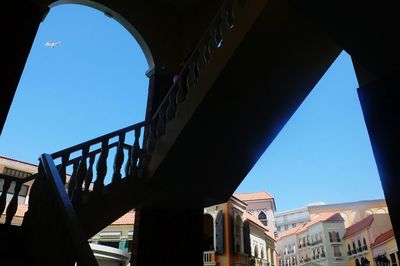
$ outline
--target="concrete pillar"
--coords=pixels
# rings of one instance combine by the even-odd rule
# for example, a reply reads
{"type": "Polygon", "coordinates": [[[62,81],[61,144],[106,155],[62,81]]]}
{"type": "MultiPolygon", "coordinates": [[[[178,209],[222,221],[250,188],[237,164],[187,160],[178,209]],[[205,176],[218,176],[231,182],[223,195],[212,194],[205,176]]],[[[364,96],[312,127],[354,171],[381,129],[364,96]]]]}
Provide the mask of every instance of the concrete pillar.
{"type": "Polygon", "coordinates": [[[357,76],[361,85],[358,91],[360,101],[374,154],[388,207],[397,242],[400,243],[400,195],[399,191],[400,187],[400,93],[399,78],[400,70],[388,75],[379,77],[368,75],[356,65],[357,76]]]}
{"type": "Polygon", "coordinates": [[[173,266],[185,265],[198,266],[203,265],[203,208],[199,207],[191,209],[172,209],[146,207],[136,211],[132,256],[131,264],[137,266],[154,266],[158,265],[173,266]]]}
{"type": "Polygon", "coordinates": [[[42,20],[48,11],[48,7],[41,7],[28,0],[24,1],[7,1],[1,4],[2,13],[0,17],[0,29],[2,41],[0,43],[0,67],[2,70],[0,77],[0,85],[1,89],[0,98],[0,135],[2,130],[10,107],[23,70],[39,25],[42,20]]]}

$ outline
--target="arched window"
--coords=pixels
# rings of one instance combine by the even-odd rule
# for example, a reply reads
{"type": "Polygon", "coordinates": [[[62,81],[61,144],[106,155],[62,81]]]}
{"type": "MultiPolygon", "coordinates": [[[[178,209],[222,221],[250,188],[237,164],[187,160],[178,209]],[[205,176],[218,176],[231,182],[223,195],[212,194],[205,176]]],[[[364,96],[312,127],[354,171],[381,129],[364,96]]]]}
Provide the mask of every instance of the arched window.
{"type": "Polygon", "coordinates": [[[363,237],[363,250],[367,250],[367,245],[365,237],[363,237]]]}
{"type": "Polygon", "coordinates": [[[257,259],[258,255],[258,248],[256,244],[254,247],[254,255],[257,259]]]}
{"type": "Polygon", "coordinates": [[[204,222],[203,227],[204,227],[203,242],[203,250],[205,251],[209,251],[214,250],[214,221],[212,216],[208,214],[205,214],[203,217],[204,222]]]}
{"type": "Polygon", "coordinates": [[[261,211],[258,215],[258,218],[266,227],[268,224],[267,216],[264,211],[261,211]]]}

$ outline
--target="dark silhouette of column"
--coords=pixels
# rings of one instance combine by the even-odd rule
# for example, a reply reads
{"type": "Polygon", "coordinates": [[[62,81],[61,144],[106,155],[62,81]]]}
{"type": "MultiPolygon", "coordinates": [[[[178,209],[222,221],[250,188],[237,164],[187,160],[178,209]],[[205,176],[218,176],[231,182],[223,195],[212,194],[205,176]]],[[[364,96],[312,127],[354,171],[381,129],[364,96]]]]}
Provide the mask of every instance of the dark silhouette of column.
{"type": "Polygon", "coordinates": [[[154,266],[158,265],[173,266],[185,265],[198,266],[203,265],[203,208],[199,207],[188,209],[145,207],[136,211],[133,241],[133,246],[131,264],[137,266],[154,266]]]}
{"type": "Polygon", "coordinates": [[[382,77],[377,78],[362,72],[359,68],[357,72],[360,85],[362,84],[358,90],[359,97],[374,154],[382,185],[388,207],[397,243],[400,243],[400,195],[399,191],[400,187],[400,91],[398,79],[400,72],[398,71],[382,77]]]}

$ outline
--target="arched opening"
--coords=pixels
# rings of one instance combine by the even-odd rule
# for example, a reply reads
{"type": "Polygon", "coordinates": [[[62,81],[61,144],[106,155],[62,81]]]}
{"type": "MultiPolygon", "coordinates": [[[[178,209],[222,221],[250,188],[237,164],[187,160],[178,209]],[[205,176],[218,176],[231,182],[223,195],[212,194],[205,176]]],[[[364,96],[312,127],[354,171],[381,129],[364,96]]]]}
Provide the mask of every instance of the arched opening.
{"type": "Polygon", "coordinates": [[[148,68],[151,69],[154,67],[154,60],[150,50],[144,39],[135,27],[126,20],[125,18],[115,11],[95,1],[87,0],[56,0],[48,7],[52,8],[60,5],[67,4],[75,4],[87,6],[98,10],[103,13],[107,16],[114,19],[124,27],[135,39],[140,46],[146,58],[148,64],[148,68]]]}
{"type": "Polygon", "coordinates": [[[268,225],[268,221],[267,216],[264,211],[261,211],[258,215],[258,219],[266,226],[268,225]]]}
{"type": "Polygon", "coordinates": [[[242,241],[243,238],[242,237],[243,231],[242,233],[243,227],[243,222],[240,216],[238,214],[235,219],[235,227],[234,231],[235,233],[234,237],[235,249],[235,253],[237,253],[238,254],[243,252],[242,241]]]}
{"type": "MultiPolygon", "coordinates": [[[[133,124],[143,121],[145,117],[149,81],[145,74],[152,62],[146,59],[143,51],[130,32],[118,22],[95,9],[85,5],[66,4],[53,6],[39,28],[17,90],[0,142],[0,146],[4,155],[24,161],[35,163],[39,155],[44,152],[51,153],[133,124]],[[46,47],[45,43],[51,40],[62,42],[55,48],[46,47]]],[[[125,139],[134,139],[132,134],[125,139]]],[[[66,1],[62,1],[57,3],[73,3],[66,1]]],[[[113,160],[110,155],[109,160],[113,160]]],[[[72,172],[71,167],[68,172],[72,172]]]]}
{"type": "Polygon", "coordinates": [[[214,220],[212,216],[208,214],[204,214],[203,219],[204,226],[203,237],[203,250],[206,251],[210,251],[214,250],[214,220]]]}

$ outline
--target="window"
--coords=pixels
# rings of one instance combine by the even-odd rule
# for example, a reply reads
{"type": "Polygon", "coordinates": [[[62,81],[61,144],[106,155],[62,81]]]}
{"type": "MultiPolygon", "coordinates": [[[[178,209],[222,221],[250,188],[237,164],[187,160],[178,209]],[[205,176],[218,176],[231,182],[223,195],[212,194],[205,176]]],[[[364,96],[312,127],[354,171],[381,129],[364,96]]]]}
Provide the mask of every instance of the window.
{"type": "Polygon", "coordinates": [[[281,226],[277,226],[277,231],[280,232],[281,230],[281,226]]]}
{"type": "Polygon", "coordinates": [[[333,246],[334,250],[334,256],[337,257],[341,257],[341,254],[339,246],[333,246]]]}
{"type": "Polygon", "coordinates": [[[285,231],[289,229],[288,225],[286,225],[284,226],[285,230],[285,231]]]}
{"type": "Polygon", "coordinates": [[[293,225],[292,223],[292,228],[295,228],[296,226],[295,222],[293,225]]]}
{"type": "Polygon", "coordinates": [[[264,211],[261,211],[258,215],[258,218],[266,227],[268,224],[267,216],[264,211]]]}
{"type": "Polygon", "coordinates": [[[391,253],[390,255],[391,265],[393,266],[397,266],[397,263],[395,253],[391,253]]]}

